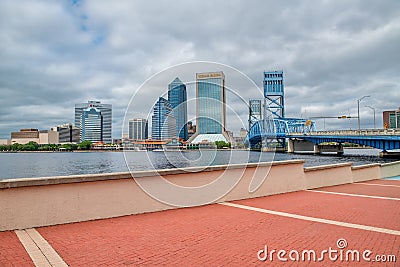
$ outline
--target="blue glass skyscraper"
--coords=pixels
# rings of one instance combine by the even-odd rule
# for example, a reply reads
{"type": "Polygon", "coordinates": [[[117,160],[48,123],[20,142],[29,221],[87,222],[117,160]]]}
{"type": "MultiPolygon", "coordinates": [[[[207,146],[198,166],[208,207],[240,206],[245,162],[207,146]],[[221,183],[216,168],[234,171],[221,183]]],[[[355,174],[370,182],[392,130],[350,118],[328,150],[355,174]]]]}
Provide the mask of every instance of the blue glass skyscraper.
{"type": "Polygon", "coordinates": [[[226,110],[225,101],[225,78],[223,72],[216,72],[214,73],[198,73],[196,77],[197,83],[196,82],[197,100],[197,133],[202,134],[221,134],[225,132],[225,114],[226,110]]]}
{"type": "Polygon", "coordinates": [[[168,86],[168,100],[172,107],[174,115],[176,119],[176,136],[184,140],[188,140],[187,117],[187,98],[186,85],[182,83],[182,82],[177,76],[168,86]]]}
{"type": "Polygon", "coordinates": [[[229,138],[226,132],[226,106],[225,83],[225,77],[223,72],[209,72],[205,73],[196,73],[196,98],[197,102],[196,119],[196,132],[189,141],[195,144],[206,140],[212,143],[216,141],[228,141],[229,138]]]}
{"type": "Polygon", "coordinates": [[[103,138],[103,117],[101,113],[101,111],[96,108],[92,107],[83,110],[81,117],[80,126],[81,124],[81,134],[80,132],[81,137],[81,141],[101,142],[104,141],[103,138]]]}
{"type": "Polygon", "coordinates": [[[160,97],[154,106],[152,120],[152,140],[167,140],[172,139],[176,137],[176,120],[173,114],[173,109],[169,101],[164,98],[160,97]]]}

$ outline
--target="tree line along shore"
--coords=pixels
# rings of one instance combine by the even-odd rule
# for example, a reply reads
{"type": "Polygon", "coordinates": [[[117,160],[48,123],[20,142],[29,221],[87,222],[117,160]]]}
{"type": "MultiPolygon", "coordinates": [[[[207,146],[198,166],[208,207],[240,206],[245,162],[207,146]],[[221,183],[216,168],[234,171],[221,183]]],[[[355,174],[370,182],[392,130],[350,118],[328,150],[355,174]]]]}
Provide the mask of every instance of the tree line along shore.
{"type": "Polygon", "coordinates": [[[88,150],[92,147],[92,142],[88,141],[84,141],[80,143],[76,144],[46,144],[42,145],[32,141],[31,141],[26,144],[23,144],[15,143],[11,145],[0,145],[0,151],[6,152],[8,151],[12,152],[21,151],[65,151],[84,150],[88,150]]]}

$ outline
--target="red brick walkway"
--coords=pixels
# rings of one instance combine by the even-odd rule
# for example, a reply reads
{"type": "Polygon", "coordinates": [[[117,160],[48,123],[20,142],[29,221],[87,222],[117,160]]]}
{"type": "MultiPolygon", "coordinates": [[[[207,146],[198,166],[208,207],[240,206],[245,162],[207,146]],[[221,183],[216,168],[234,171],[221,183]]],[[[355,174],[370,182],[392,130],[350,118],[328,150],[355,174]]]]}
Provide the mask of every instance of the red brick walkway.
{"type": "MultiPolygon", "coordinates": [[[[286,217],[215,204],[201,207],[188,208],[95,221],[39,228],[37,229],[69,266],[153,266],[157,265],[172,266],[400,266],[400,235],[376,232],[286,217]],[[339,238],[345,238],[348,244],[344,251],[351,249],[362,252],[367,249],[372,251],[371,259],[378,254],[387,255],[391,254],[397,256],[397,263],[351,262],[330,261],[325,254],[325,262],[279,262],[275,252],[273,260],[259,261],[256,253],[267,245],[269,249],[292,251],[315,250],[318,258],[323,249],[338,249],[336,243],[339,238]]],[[[400,230],[400,201],[394,200],[376,199],[304,191],[232,202],[248,206],[337,221],[383,228],[391,230],[400,230]]],[[[374,195],[389,195],[394,198],[400,198],[400,188],[352,184],[321,189],[333,191],[334,187],[339,191],[347,190],[359,194],[363,194],[367,191],[374,195]]],[[[12,250],[0,251],[0,266],[25,266],[27,255],[20,244],[14,255],[12,250]]],[[[13,232],[2,232],[0,236],[0,248],[7,248],[9,243],[13,247],[18,247],[18,240],[13,232]]],[[[395,185],[400,185],[400,181],[389,181],[395,185]]]]}
{"type": "Polygon", "coordinates": [[[361,184],[346,184],[348,185],[344,185],[328,187],[321,189],[316,189],[319,190],[342,193],[353,194],[384,197],[395,198],[399,198],[399,192],[400,188],[398,187],[393,187],[373,186],[361,184]]]}
{"type": "Polygon", "coordinates": [[[4,267],[9,266],[34,266],[34,265],[25,249],[14,232],[7,231],[5,232],[0,232],[0,266],[4,267]]]}
{"type": "Polygon", "coordinates": [[[367,181],[362,183],[370,184],[374,184],[391,185],[400,186],[400,180],[374,180],[370,181],[367,181]]]}
{"type": "MultiPolygon", "coordinates": [[[[341,195],[328,194],[316,192],[303,191],[301,192],[289,193],[282,195],[278,195],[261,198],[242,200],[233,202],[239,204],[266,209],[326,219],[378,227],[396,230],[400,230],[400,201],[380,199],[375,199],[341,195]]],[[[398,193],[400,197],[400,188],[398,188],[398,193]]]]}

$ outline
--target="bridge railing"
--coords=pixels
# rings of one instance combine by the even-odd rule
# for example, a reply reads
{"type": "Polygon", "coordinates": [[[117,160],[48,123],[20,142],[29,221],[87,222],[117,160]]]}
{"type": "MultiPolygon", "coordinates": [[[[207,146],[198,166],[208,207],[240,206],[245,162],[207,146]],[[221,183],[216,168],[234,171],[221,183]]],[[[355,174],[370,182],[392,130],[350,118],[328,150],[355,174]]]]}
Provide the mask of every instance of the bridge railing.
{"type": "MultiPolygon", "coordinates": [[[[346,136],[352,135],[356,136],[365,135],[400,135],[400,129],[365,129],[360,131],[356,130],[346,130],[326,131],[315,131],[307,133],[306,135],[312,135],[319,136],[317,135],[326,136],[328,135],[333,136],[341,136],[348,135],[346,136]]],[[[294,132],[289,134],[290,135],[305,135],[304,133],[300,132],[294,132]]]]}

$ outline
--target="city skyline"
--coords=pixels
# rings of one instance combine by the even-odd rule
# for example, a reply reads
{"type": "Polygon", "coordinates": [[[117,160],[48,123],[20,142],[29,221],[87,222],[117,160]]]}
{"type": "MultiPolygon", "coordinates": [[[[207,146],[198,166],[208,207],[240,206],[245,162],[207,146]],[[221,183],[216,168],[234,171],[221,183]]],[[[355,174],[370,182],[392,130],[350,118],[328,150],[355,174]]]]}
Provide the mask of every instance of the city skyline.
{"type": "MultiPolygon", "coordinates": [[[[72,122],[74,114],[70,107],[89,98],[113,104],[113,137],[121,137],[124,114],[130,98],[147,78],[170,66],[189,61],[216,61],[232,66],[245,73],[261,88],[263,80],[261,72],[270,69],[282,69],[285,73],[286,117],[357,115],[357,100],[365,95],[371,95],[370,99],[364,99],[360,108],[362,128],[374,128],[373,112],[366,105],[376,108],[376,125],[382,126],[382,111],[398,109],[400,96],[400,64],[398,49],[400,26],[400,3],[396,1],[354,1],[350,3],[337,1],[286,3],[271,1],[233,2],[228,4],[223,2],[204,3],[197,1],[152,4],[142,1],[114,3],[77,1],[63,2],[48,1],[32,2],[4,1],[0,2],[1,34],[0,90],[2,97],[0,101],[0,139],[9,138],[9,133],[26,127],[49,129],[61,123],[72,122]],[[183,26],[182,19],[189,17],[183,26]],[[172,18],[166,14],[177,14],[172,18]],[[196,12],[200,9],[208,12],[196,12]]],[[[326,129],[356,129],[357,121],[326,120],[326,129]]],[[[247,100],[253,97],[243,88],[239,93],[247,100]]],[[[143,113],[148,111],[144,103],[136,108],[143,113]]],[[[231,124],[229,129],[240,129],[241,125],[231,124]]],[[[320,119],[317,123],[318,129],[323,129],[323,123],[320,119]]],[[[191,80],[180,77],[184,84],[191,80]]]]}

